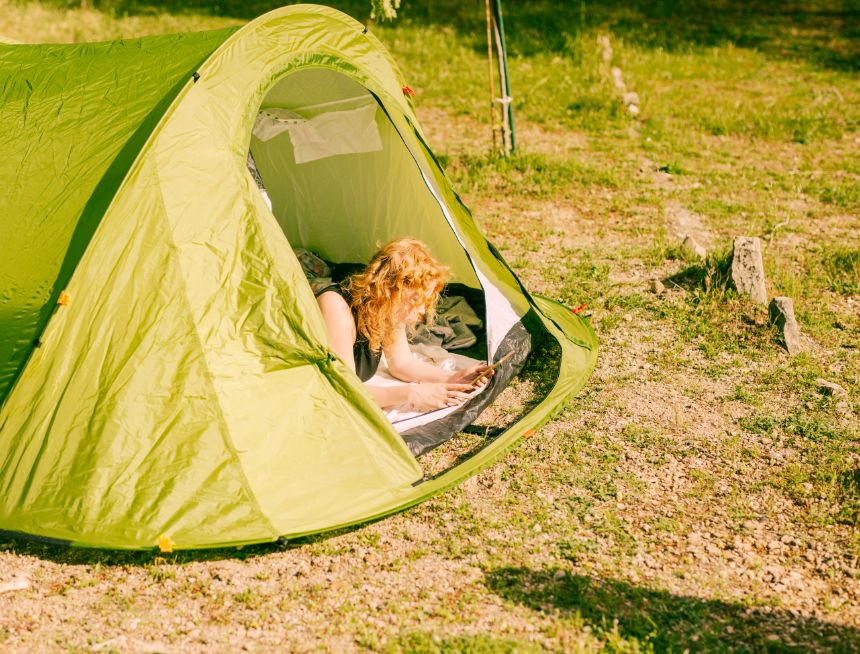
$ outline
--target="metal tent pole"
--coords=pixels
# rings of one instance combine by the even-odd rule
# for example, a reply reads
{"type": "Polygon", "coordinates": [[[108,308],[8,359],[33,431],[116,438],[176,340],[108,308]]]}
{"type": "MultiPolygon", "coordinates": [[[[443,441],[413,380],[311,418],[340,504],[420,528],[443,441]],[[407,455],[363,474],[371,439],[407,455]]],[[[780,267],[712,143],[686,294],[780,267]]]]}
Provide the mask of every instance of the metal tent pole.
{"type": "Polygon", "coordinates": [[[490,124],[493,144],[492,148],[494,153],[496,149],[495,106],[494,108],[495,98],[495,94],[493,72],[492,37],[493,19],[491,12],[490,0],[485,0],[486,10],[487,34],[488,73],[490,96],[490,101],[489,105],[490,111],[490,124]]]}
{"type": "Polygon", "coordinates": [[[501,0],[493,0],[493,16],[496,28],[497,45],[499,52],[499,59],[500,81],[504,97],[500,99],[502,106],[504,131],[503,140],[506,153],[515,151],[515,134],[512,101],[510,89],[504,28],[501,6],[501,0]]]}

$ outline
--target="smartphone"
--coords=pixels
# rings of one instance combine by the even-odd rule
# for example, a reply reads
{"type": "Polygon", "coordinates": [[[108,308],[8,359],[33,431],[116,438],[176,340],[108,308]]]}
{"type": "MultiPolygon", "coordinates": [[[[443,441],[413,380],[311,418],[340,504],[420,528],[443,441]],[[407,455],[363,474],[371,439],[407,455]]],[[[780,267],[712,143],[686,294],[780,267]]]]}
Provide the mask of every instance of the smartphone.
{"type": "Polygon", "coordinates": [[[490,365],[487,369],[481,372],[471,383],[472,385],[476,385],[479,381],[489,376],[491,372],[504,362],[510,358],[513,354],[512,351],[494,363],[490,365]]]}

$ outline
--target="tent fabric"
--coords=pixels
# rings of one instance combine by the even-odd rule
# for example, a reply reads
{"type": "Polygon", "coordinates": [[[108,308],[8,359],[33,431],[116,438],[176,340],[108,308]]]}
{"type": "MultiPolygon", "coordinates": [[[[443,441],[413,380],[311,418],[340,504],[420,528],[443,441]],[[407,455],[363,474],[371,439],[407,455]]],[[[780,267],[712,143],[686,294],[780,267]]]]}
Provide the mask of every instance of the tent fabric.
{"type": "Polygon", "coordinates": [[[191,73],[236,29],[231,28],[207,33],[164,36],[128,41],[74,45],[0,45],[0,71],[4,80],[0,92],[0,177],[3,181],[4,220],[0,225],[3,260],[0,275],[0,403],[6,396],[44,326],[61,291],[78,262],[106,208],[148,136],[191,73]]]}
{"type": "MultiPolygon", "coordinates": [[[[165,535],[180,549],[236,545],[314,533],[380,517],[415,504],[489,465],[519,438],[542,422],[585,382],[596,360],[596,343],[590,326],[560,305],[528,295],[474,223],[427,148],[399,72],[385,49],[363,26],[333,9],[301,4],[271,12],[240,29],[76,46],[1,46],[0,170],[11,191],[2,199],[0,301],[0,529],[94,547],[151,548],[165,535]],[[336,174],[350,157],[379,157],[421,211],[402,224],[364,224],[375,211],[392,216],[402,207],[395,191],[364,186],[380,200],[341,225],[354,253],[327,239],[321,253],[338,262],[353,254],[365,257],[375,237],[419,236],[452,265],[457,280],[485,293],[491,357],[528,313],[561,343],[562,357],[557,385],[534,410],[472,458],[431,481],[353,372],[331,353],[324,323],[292,247],[308,246],[300,223],[288,221],[286,186],[273,188],[271,212],[246,167],[253,126],[264,101],[276,103],[288,80],[311,84],[320,69],[347,89],[359,86],[379,103],[375,121],[389,138],[383,152],[341,153],[292,168],[337,163],[336,174]]],[[[313,189],[308,178],[304,197],[293,188],[295,203],[334,195],[331,187],[313,189]]],[[[254,156],[265,179],[267,159],[254,156]]]]}

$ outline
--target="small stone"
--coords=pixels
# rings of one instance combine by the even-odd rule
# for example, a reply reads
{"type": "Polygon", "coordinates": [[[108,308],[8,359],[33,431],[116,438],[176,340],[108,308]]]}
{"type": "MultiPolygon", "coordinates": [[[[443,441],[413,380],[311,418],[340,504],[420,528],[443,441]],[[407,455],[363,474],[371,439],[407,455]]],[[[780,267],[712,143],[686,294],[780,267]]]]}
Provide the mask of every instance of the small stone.
{"type": "Polygon", "coordinates": [[[600,35],[598,38],[598,43],[602,49],[602,57],[604,62],[608,63],[612,60],[613,53],[611,45],[609,38],[605,35],[600,35]]]}
{"type": "Polygon", "coordinates": [[[659,279],[655,279],[651,281],[650,288],[651,291],[656,294],[663,294],[666,290],[665,286],[659,279]]]}
{"type": "Polygon", "coordinates": [[[627,105],[628,112],[634,115],[638,115],[639,111],[639,109],[638,105],[633,104],[627,105]]]}
{"type": "Polygon", "coordinates": [[[702,259],[706,258],[707,253],[704,247],[700,244],[691,236],[686,235],[681,246],[688,252],[702,259]]]}
{"type": "Polygon", "coordinates": [[[767,304],[767,297],[765,285],[765,277],[762,258],[760,239],[755,237],[736,237],[734,241],[732,259],[732,280],[739,293],[747,295],[756,302],[762,304],[767,304]]]}
{"type": "Polygon", "coordinates": [[[773,298],[769,306],[769,314],[771,323],[777,326],[782,331],[785,346],[789,354],[794,355],[800,353],[803,349],[800,336],[800,330],[795,318],[792,298],[783,296],[773,298]]]}
{"type": "Polygon", "coordinates": [[[822,378],[818,378],[814,381],[826,395],[842,399],[848,399],[848,392],[841,386],[833,382],[830,382],[822,378]]]}

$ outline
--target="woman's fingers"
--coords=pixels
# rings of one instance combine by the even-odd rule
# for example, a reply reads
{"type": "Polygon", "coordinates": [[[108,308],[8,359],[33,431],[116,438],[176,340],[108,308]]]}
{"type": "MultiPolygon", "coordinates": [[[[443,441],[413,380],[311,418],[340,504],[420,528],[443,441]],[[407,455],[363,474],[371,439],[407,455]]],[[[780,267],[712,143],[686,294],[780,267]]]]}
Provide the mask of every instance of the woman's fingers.
{"type": "Polygon", "coordinates": [[[448,394],[448,400],[449,404],[452,402],[458,404],[462,403],[469,399],[469,395],[465,393],[454,391],[450,391],[448,394]]]}
{"type": "Polygon", "coordinates": [[[458,405],[464,402],[470,398],[469,394],[463,391],[471,389],[471,386],[460,384],[446,384],[447,394],[445,405],[450,407],[458,405]]]}

